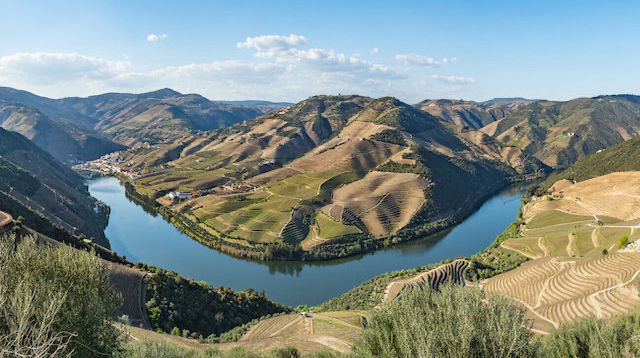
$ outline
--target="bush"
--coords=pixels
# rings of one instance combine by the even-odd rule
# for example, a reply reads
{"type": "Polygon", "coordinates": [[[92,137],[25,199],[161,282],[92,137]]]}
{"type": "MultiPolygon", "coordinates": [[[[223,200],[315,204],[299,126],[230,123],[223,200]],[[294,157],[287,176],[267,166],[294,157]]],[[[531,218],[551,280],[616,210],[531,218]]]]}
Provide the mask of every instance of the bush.
{"type": "Polygon", "coordinates": [[[497,296],[487,296],[479,290],[469,290],[445,284],[439,291],[428,289],[417,289],[407,295],[401,297],[389,305],[372,313],[367,327],[363,333],[362,340],[356,347],[356,355],[362,357],[434,357],[535,357],[540,345],[533,339],[533,334],[529,329],[533,323],[526,318],[524,310],[507,299],[497,296]]]}
{"type": "Polygon", "coordinates": [[[620,249],[626,246],[629,242],[629,240],[628,236],[624,235],[619,240],[617,244],[617,248],[620,249]]]}
{"type": "Polygon", "coordinates": [[[8,356],[58,356],[48,354],[38,355],[38,349],[55,352],[61,356],[94,357],[110,356],[119,350],[121,333],[114,325],[120,300],[109,281],[109,273],[101,261],[94,255],[76,250],[64,245],[54,247],[36,244],[35,238],[28,236],[18,240],[15,235],[0,238],[0,323],[0,353],[10,352],[8,356]],[[52,349],[45,345],[52,344],[52,349]]]}
{"type": "Polygon", "coordinates": [[[569,326],[561,326],[542,339],[543,345],[542,356],[552,358],[586,357],[593,358],[609,358],[638,357],[640,353],[640,343],[636,337],[640,332],[640,317],[638,313],[617,318],[612,321],[600,320],[594,317],[585,318],[569,326]]]}

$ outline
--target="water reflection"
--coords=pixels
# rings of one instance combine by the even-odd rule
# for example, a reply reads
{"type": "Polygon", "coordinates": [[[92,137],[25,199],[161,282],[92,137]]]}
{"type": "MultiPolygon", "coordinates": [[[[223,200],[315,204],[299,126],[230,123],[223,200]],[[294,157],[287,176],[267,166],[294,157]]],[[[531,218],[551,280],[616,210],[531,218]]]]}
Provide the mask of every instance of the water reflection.
{"type": "Polygon", "coordinates": [[[111,243],[112,249],[134,261],[140,261],[175,271],[187,277],[205,281],[215,286],[221,285],[238,290],[252,288],[257,291],[264,290],[271,299],[288,305],[307,304],[317,304],[342,293],[374,276],[390,271],[426,265],[451,257],[468,256],[487,247],[505,227],[516,218],[520,202],[521,185],[505,190],[486,201],[479,210],[457,226],[445,232],[370,253],[336,260],[312,262],[283,262],[279,261],[259,262],[231,257],[200,244],[179,231],[160,216],[151,215],[126,197],[123,188],[115,178],[99,178],[88,181],[91,194],[111,206],[111,217],[105,233],[111,243]]]}

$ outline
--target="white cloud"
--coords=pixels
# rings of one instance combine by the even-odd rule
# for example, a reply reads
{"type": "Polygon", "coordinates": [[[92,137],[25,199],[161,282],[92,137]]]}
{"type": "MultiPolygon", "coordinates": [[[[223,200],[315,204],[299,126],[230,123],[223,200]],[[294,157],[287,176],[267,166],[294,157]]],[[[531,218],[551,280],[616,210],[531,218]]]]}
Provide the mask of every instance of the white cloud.
{"type": "Polygon", "coordinates": [[[146,38],[148,42],[156,42],[167,39],[168,37],[168,35],[163,33],[164,34],[152,34],[154,33],[147,35],[147,37],[146,38]]]}
{"type": "Polygon", "coordinates": [[[131,66],[128,61],[113,61],[81,55],[76,53],[19,53],[11,55],[0,57],[0,78],[9,80],[16,79],[30,83],[42,84],[60,81],[71,81],[75,80],[88,81],[104,80],[129,70],[131,66]]]}
{"type": "Polygon", "coordinates": [[[475,83],[475,79],[470,77],[454,76],[432,75],[431,78],[437,80],[448,83],[452,83],[467,84],[475,83]]]}
{"type": "Polygon", "coordinates": [[[420,55],[409,53],[411,54],[397,54],[395,57],[396,60],[401,61],[404,65],[409,66],[437,67],[443,65],[451,64],[457,62],[457,58],[442,58],[441,60],[437,60],[431,57],[420,55]]]}
{"type": "Polygon", "coordinates": [[[333,49],[317,48],[304,48],[307,42],[306,37],[292,34],[286,36],[274,35],[251,37],[237,44],[238,47],[252,50],[257,58],[252,61],[231,60],[164,66],[147,69],[134,68],[126,55],[120,60],[111,60],[73,53],[21,53],[0,57],[0,84],[29,90],[44,95],[54,97],[73,95],[88,95],[111,91],[142,92],[168,86],[182,92],[196,92],[213,99],[236,99],[259,98],[275,100],[296,100],[320,93],[355,93],[376,97],[387,95],[398,96],[407,100],[420,100],[445,87],[453,91],[454,85],[473,83],[473,77],[445,76],[426,73],[426,68],[455,62],[455,57],[437,60],[417,55],[396,55],[398,61],[406,62],[404,66],[397,63],[374,62],[356,54],[346,54],[333,49]],[[424,80],[429,83],[425,86],[420,80],[424,80]]]}
{"type": "Polygon", "coordinates": [[[379,52],[379,48],[375,47],[369,52],[372,54],[378,54],[379,52]]]}
{"type": "Polygon", "coordinates": [[[307,41],[306,37],[299,35],[291,34],[287,36],[279,35],[265,35],[254,37],[247,37],[245,41],[236,43],[238,48],[254,49],[258,51],[256,54],[257,57],[266,57],[264,58],[274,57],[277,53],[305,45],[307,41]]]}

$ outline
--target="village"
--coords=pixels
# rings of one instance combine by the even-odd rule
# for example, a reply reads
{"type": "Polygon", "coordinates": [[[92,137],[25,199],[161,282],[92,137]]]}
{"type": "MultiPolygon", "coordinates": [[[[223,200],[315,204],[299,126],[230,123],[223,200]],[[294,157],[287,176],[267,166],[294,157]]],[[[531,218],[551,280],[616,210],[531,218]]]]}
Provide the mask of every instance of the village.
{"type": "Polygon", "coordinates": [[[89,172],[111,175],[121,173],[132,179],[138,179],[141,175],[139,172],[131,170],[124,170],[120,167],[124,161],[119,152],[113,152],[94,160],[81,163],[73,166],[73,170],[89,172]]]}

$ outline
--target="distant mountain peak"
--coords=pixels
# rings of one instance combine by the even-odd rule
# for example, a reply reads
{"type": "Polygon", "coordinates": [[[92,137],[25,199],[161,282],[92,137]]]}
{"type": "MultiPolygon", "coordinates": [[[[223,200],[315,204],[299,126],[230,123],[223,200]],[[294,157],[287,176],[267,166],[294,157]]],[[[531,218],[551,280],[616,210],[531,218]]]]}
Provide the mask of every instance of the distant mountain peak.
{"type": "Polygon", "coordinates": [[[165,98],[177,96],[181,96],[182,94],[181,93],[169,88],[165,88],[154,91],[140,94],[140,97],[147,98],[165,98]]]}

